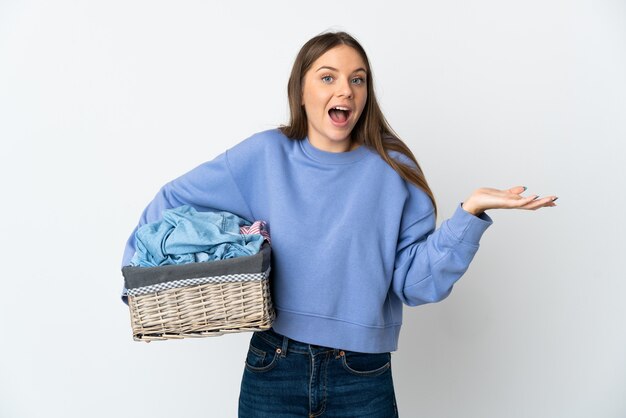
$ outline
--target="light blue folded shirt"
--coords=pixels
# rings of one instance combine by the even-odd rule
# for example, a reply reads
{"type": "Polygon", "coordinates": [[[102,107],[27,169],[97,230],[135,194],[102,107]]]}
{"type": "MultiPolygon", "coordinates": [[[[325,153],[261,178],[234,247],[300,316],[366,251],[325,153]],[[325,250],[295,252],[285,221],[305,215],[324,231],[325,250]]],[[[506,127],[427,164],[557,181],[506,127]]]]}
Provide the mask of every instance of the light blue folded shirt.
{"type": "Polygon", "coordinates": [[[188,205],[183,205],[172,209],[164,210],[162,219],[158,221],[141,226],[136,232],[136,252],[131,261],[132,266],[150,267],[175,264],[182,264],[217,260],[257,254],[264,240],[263,236],[259,234],[240,234],[240,227],[249,226],[250,222],[229,212],[212,210],[200,212],[188,205]]]}

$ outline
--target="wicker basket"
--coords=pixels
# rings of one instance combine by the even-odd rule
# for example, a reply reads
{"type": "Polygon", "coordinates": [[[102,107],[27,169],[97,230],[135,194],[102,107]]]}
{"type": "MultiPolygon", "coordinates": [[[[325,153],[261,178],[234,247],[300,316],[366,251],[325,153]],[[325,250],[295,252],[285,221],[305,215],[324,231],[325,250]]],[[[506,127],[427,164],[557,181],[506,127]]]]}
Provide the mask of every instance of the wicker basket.
{"type": "Polygon", "coordinates": [[[275,317],[271,297],[269,280],[271,247],[266,243],[258,254],[229,259],[208,262],[152,267],[135,267],[127,266],[122,269],[128,296],[133,337],[135,341],[146,341],[198,337],[217,336],[228,333],[263,330],[269,329],[275,317]]]}

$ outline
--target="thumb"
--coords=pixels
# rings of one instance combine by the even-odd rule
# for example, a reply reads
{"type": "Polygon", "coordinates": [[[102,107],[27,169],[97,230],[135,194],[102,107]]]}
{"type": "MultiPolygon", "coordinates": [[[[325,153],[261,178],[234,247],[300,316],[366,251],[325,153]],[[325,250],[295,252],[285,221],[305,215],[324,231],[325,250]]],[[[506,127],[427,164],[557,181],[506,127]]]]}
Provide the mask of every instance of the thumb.
{"type": "Polygon", "coordinates": [[[507,190],[508,192],[516,194],[520,194],[527,190],[527,187],[523,186],[516,186],[507,190]]]}

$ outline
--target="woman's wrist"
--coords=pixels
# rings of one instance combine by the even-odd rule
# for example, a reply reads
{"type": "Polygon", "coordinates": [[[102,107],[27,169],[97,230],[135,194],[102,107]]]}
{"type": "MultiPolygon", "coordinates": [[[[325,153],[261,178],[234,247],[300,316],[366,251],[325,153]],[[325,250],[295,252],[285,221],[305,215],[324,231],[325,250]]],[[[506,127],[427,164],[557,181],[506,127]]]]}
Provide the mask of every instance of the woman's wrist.
{"type": "Polygon", "coordinates": [[[475,216],[478,216],[484,212],[480,209],[472,204],[471,199],[469,200],[461,203],[461,207],[467,212],[475,216]]]}

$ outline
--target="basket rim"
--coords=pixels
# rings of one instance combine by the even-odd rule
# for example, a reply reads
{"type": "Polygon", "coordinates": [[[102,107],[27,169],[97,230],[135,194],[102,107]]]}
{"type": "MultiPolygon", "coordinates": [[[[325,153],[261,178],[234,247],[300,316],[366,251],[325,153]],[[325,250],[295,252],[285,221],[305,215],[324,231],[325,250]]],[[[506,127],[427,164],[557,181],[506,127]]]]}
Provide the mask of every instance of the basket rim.
{"type": "Polygon", "coordinates": [[[213,261],[174,265],[168,265],[152,267],[126,266],[122,267],[122,276],[123,274],[126,289],[132,289],[173,281],[180,280],[204,278],[215,276],[225,276],[239,274],[249,274],[262,273],[270,267],[271,247],[267,242],[262,245],[259,253],[253,255],[213,261]]]}
{"type": "Polygon", "coordinates": [[[265,272],[228,275],[220,276],[214,276],[190,279],[177,280],[139,287],[127,289],[128,296],[141,296],[172,289],[192,288],[195,286],[207,284],[219,284],[238,283],[255,281],[268,280],[271,270],[270,266],[265,272]]]}

